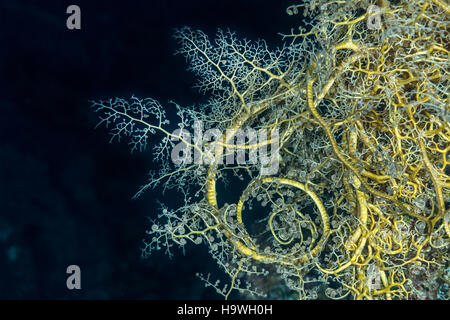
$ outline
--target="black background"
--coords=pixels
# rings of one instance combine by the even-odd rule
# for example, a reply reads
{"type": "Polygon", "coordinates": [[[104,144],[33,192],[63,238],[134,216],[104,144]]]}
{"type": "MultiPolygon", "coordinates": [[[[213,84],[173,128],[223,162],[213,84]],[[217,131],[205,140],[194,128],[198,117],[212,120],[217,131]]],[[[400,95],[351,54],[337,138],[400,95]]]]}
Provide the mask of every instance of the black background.
{"type": "Polygon", "coordinates": [[[116,97],[153,97],[166,106],[169,99],[186,106],[201,102],[205,97],[192,88],[196,79],[186,68],[185,57],[173,55],[178,45],[172,37],[174,29],[187,25],[213,36],[218,28],[235,30],[238,37],[253,40],[264,38],[273,49],[282,43],[278,32],[287,32],[301,23],[303,16],[287,16],[285,9],[295,1],[281,0],[232,0],[196,1],[192,0],[64,1],[15,1],[1,0],[0,6],[0,299],[212,299],[221,298],[194,276],[196,272],[212,273],[213,278],[221,278],[220,272],[203,247],[189,247],[185,257],[179,250],[171,260],[162,252],[155,253],[147,260],[140,259],[140,246],[149,225],[147,217],[154,218],[158,215],[156,199],[175,207],[177,199],[161,195],[159,189],[149,191],[136,201],[130,199],[146,180],[147,172],[154,166],[150,152],[130,154],[126,142],[110,144],[107,129],[94,129],[97,119],[88,101],[116,97]],[[69,291],[66,287],[66,267],[72,264],[80,265],[82,273],[82,290],[69,291]],[[81,9],[82,30],[67,30],[66,25],[66,7],[76,3],[81,9]]]}

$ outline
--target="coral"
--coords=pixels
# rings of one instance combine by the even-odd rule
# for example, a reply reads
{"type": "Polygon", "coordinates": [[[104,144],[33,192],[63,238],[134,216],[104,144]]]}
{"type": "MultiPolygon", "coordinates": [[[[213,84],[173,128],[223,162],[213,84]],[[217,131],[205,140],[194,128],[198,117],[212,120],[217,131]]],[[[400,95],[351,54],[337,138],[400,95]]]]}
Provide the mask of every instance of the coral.
{"type": "Polygon", "coordinates": [[[235,291],[250,297],[281,292],[279,297],[291,297],[293,293],[300,299],[330,298],[381,299],[436,299],[448,295],[448,254],[450,230],[449,193],[450,111],[447,94],[449,86],[449,7],[443,0],[355,1],[313,0],[287,8],[289,15],[304,13],[309,19],[307,26],[283,35],[284,45],[279,49],[270,51],[264,41],[238,40],[232,32],[219,30],[213,43],[203,32],[184,27],[175,34],[180,44],[179,53],[185,56],[199,79],[198,88],[211,96],[208,102],[196,108],[176,108],[180,121],[177,130],[169,133],[164,108],[154,99],[112,99],[93,103],[95,110],[100,112],[101,122],[112,127],[113,137],[130,136],[132,149],[144,149],[151,134],[160,133],[165,137],[154,148],[155,159],[161,161],[162,169],[153,175],[141,191],[163,184],[165,189],[176,188],[184,194],[185,205],[173,210],[162,204],[159,214],[148,232],[150,240],[145,242],[144,257],[154,250],[163,249],[170,255],[175,245],[185,249],[187,243],[207,245],[211,255],[231,280],[223,286],[208,275],[198,275],[226,299],[235,291]],[[235,175],[248,184],[236,204],[221,204],[216,185],[235,175]],[[246,161],[235,164],[225,163],[221,160],[236,151],[270,153],[267,163],[246,161]],[[265,139],[234,144],[234,138],[246,128],[271,132],[265,139]],[[212,132],[212,141],[192,140],[187,128],[212,132]],[[264,166],[277,161],[277,173],[263,174],[264,166]],[[262,219],[246,219],[253,211],[264,212],[262,219]],[[173,150],[181,146],[182,156],[175,159],[173,150]],[[275,138],[279,147],[266,150],[275,138]]]}

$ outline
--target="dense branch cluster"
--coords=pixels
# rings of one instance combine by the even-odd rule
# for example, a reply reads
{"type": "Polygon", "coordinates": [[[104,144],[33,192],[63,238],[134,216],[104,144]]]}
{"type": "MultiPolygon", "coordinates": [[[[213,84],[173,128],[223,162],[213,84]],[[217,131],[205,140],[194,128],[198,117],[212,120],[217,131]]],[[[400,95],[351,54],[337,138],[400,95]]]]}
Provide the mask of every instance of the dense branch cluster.
{"type": "Polygon", "coordinates": [[[94,102],[95,109],[101,113],[101,121],[112,127],[113,138],[128,135],[133,150],[145,148],[149,135],[159,132],[165,137],[154,148],[155,158],[161,161],[162,167],[141,190],[163,184],[165,188],[179,188],[184,194],[185,205],[175,210],[163,205],[147,234],[143,256],[162,248],[171,256],[174,244],[184,249],[188,243],[207,245],[211,255],[231,280],[222,286],[208,275],[198,276],[227,299],[235,291],[249,297],[259,295],[277,298],[431,299],[449,298],[450,186],[450,109],[448,101],[449,79],[449,7],[443,0],[353,1],[314,0],[287,8],[288,15],[304,13],[310,22],[283,36],[285,43],[281,49],[273,51],[262,41],[238,40],[232,32],[219,31],[214,43],[202,32],[184,28],[175,33],[180,45],[179,53],[185,56],[199,78],[198,89],[211,94],[208,102],[198,107],[176,109],[180,118],[178,131],[168,132],[164,108],[152,99],[111,100],[94,102]],[[238,131],[249,128],[279,132],[279,149],[269,151],[279,166],[275,175],[261,175],[263,164],[250,162],[226,164],[218,160],[241,148],[248,154],[268,147],[269,140],[236,145],[230,148],[238,131]],[[224,183],[234,174],[247,184],[238,202],[233,204],[221,203],[215,184],[224,183]],[[182,130],[194,126],[195,121],[201,121],[205,129],[215,129],[217,133],[211,141],[194,141],[182,130]],[[205,161],[170,162],[171,151],[179,141],[205,161]],[[378,5],[380,28],[369,28],[373,13],[368,7],[378,5]]]}

